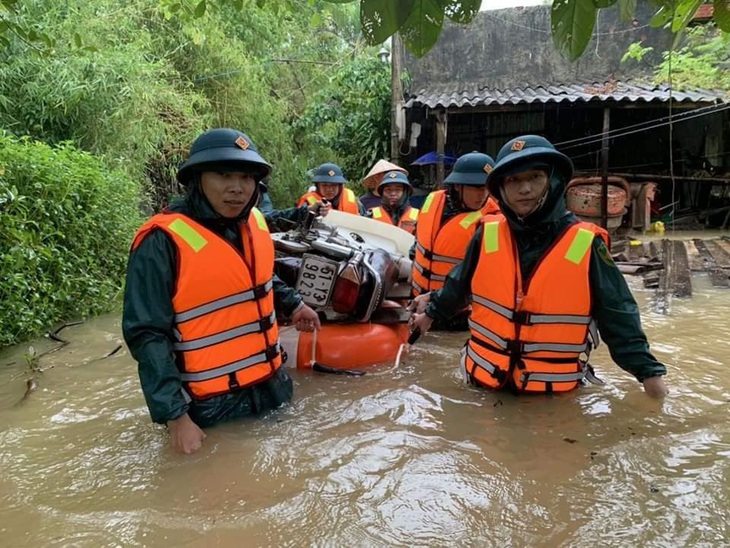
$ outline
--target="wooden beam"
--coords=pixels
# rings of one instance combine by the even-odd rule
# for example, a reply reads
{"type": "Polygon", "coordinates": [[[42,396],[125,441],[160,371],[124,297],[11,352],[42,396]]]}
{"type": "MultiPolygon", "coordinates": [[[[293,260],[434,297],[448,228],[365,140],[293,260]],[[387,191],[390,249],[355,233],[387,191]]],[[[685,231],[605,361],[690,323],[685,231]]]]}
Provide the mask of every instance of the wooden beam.
{"type": "Polygon", "coordinates": [[[438,188],[442,188],[445,172],[444,167],[445,149],[445,145],[447,134],[447,126],[448,120],[446,111],[442,110],[437,114],[436,133],[436,150],[438,159],[437,168],[437,184],[438,188]]]}
{"type": "Polygon", "coordinates": [[[609,154],[609,142],[610,120],[610,107],[605,107],[603,113],[602,153],[602,170],[601,193],[601,224],[602,228],[607,229],[608,215],[608,176],[609,154]]]}

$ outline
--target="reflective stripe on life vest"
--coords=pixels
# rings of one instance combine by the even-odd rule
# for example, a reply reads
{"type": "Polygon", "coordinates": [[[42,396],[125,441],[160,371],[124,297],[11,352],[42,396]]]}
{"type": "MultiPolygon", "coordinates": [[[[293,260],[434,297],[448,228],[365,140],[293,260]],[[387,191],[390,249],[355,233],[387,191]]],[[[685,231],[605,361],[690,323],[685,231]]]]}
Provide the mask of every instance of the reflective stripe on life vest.
{"type": "Polygon", "coordinates": [[[593,239],[597,236],[607,238],[605,231],[589,223],[577,223],[568,227],[541,259],[523,289],[519,262],[509,226],[503,217],[490,216],[485,219],[480,255],[472,281],[472,311],[469,324],[472,335],[465,358],[466,369],[477,384],[497,389],[509,384],[521,392],[558,392],[575,388],[586,373],[585,359],[592,347],[594,326],[590,315],[592,303],[589,281],[589,261],[593,239]]]}

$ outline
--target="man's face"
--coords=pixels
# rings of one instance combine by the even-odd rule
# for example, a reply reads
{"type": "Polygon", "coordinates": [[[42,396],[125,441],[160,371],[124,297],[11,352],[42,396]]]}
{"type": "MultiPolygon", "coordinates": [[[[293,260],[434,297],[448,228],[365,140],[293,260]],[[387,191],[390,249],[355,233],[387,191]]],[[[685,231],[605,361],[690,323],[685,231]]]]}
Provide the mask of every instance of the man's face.
{"type": "Polygon", "coordinates": [[[489,195],[486,185],[482,186],[459,185],[462,202],[464,207],[469,210],[474,211],[481,209],[484,205],[489,195]]]}
{"type": "Polygon", "coordinates": [[[203,193],[214,210],[222,216],[228,218],[234,218],[239,216],[252,198],[256,185],[254,174],[241,171],[222,172],[206,171],[201,174],[201,187],[203,193]]]}
{"type": "Polygon", "coordinates": [[[317,183],[318,193],[324,198],[331,201],[337,197],[341,190],[342,185],[338,183],[317,183]]]}
{"type": "Polygon", "coordinates": [[[505,177],[503,185],[504,187],[504,196],[508,205],[521,219],[532,213],[545,193],[549,183],[548,173],[544,170],[540,169],[531,169],[505,177]]]}
{"type": "Polygon", "coordinates": [[[400,183],[390,183],[380,187],[380,190],[383,204],[389,207],[393,207],[400,203],[405,190],[404,185],[400,183]]]}

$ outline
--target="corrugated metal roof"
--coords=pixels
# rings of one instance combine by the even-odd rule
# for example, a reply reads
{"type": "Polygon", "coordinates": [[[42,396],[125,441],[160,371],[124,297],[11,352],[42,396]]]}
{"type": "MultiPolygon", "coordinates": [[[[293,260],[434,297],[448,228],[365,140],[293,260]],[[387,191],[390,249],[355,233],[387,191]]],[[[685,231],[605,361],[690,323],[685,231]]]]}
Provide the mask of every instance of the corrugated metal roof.
{"type": "MultiPolygon", "coordinates": [[[[667,102],[670,97],[669,87],[665,85],[656,85],[631,82],[608,81],[602,82],[563,84],[553,84],[534,86],[524,86],[501,90],[475,85],[459,91],[443,86],[435,86],[431,89],[421,88],[406,104],[406,108],[425,106],[432,108],[455,108],[498,105],[511,105],[543,103],[606,101],[625,102],[667,102]]],[[[672,90],[671,95],[675,102],[707,103],[721,103],[730,102],[730,98],[721,92],[701,89],[672,90]]]]}

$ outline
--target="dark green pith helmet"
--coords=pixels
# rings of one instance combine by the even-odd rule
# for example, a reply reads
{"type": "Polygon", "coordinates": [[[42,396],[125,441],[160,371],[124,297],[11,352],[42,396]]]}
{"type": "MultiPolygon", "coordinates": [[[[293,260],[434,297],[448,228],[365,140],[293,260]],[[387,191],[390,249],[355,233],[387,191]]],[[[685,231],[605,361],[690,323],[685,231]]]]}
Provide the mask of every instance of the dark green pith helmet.
{"type": "Polygon", "coordinates": [[[444,181],[445,186],[455,184],[471,186],[482,186],[486,185],[488,175],[494,167],[495,163],[493,159],[488,155],[474,151],[470,153],[460,156],[454,164],[452,171],[444,181]]]}
{"type": "Polygon", "coordinates": [[[207,131],[198,137],[191,147],[188,159],[179,169],[177,173],[177,179],[182,185],[186,184],[195,173],[216,170],[231,170],[251,171],[258,182],[271,172],[272,167],[259,155],[256,147],[251,139],[245,134],[233,129],[225,128],[219,128],[207,131]]]}
{"type": "Polygon", "coordinates": [[[503,179],[507,176],[538,167],[550,169],[553,173],[561,175],[566,182],[573,176],[573,164],[569,157],[558,151],[546,138],[535,135],[525,135],[508,141],[500,150],[497,157],[497,162],[489,176],[487,183],[490,193],[496,196],[503,179]]]}
{"type": "Polygon", "coordinates": [[[381,188],[386,185],[391,184],[400,184],[404,185],[404,192],[408,193],[412,192],[413,187],[409,181],[407,175],[399,171],[391,171],[384,174],[382,180],[377,186],[377,190],[380,195],[381,191],[381,188]]]}
{"type": "Polygon", "coordinates": [[[343,175],[341,168],[337,165],[333,163],[325,163],[315,168],[312,175],[311,182],[315,184],[320,183],[326,183],[345,184],[346,180],[343,175]]]}

